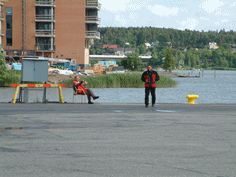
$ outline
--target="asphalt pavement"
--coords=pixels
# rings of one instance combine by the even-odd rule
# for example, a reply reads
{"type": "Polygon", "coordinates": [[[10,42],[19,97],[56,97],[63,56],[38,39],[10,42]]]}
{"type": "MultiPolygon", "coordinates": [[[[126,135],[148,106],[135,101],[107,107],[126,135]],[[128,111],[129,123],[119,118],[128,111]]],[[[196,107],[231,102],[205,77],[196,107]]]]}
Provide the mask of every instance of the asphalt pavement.
{"type": "Polygon", "coordinates": [[[114,176],[121,177],[153,177],[157,176],[196,177],[213,177],[236,176],[236,104],[197,104],[193,105],[183,104],[157,104],[153,107],[145,108],[144,104],[103,104],[97,103],[93,105],[83,104],[16,104],[0,103],[0,177],[16,176],[21,177],[76,177],[80,176],[87,177],[109,177],[114,176]]]}

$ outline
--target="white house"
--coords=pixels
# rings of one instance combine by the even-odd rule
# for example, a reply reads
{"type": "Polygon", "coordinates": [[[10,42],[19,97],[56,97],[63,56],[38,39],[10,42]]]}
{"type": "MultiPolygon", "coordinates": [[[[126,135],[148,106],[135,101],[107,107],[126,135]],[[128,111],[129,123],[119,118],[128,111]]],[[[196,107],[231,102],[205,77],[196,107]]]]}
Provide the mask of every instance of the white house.
{"type": "Polygon", "coordinates": [[[158,46],[159,45],[159,41],[154,41],[156,42],[152,42],[151,44],[152,48],[154,46],[158,46]]]}
{"type": "Polygon", "coordinates": [[[151,44],[147,43],[144,44],[144,45],[146,49],[150,48],[151,46],[151,44]]]}

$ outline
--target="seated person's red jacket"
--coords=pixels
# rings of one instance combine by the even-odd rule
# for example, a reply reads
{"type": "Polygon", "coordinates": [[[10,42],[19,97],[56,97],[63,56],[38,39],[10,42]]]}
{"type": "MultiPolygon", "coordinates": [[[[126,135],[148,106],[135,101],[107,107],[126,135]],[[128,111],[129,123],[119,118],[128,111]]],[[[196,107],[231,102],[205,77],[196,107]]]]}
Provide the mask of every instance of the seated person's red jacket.
{"type": "Polygon", "coordinates": [[[76,87],[78,90],[78,94],[84,94],[85,91],[86,95],[88,94],[87,91],[89,90],[83,87],[84,83],[82,82],[73,81],[73,88],[76,93],[76,87]]]}

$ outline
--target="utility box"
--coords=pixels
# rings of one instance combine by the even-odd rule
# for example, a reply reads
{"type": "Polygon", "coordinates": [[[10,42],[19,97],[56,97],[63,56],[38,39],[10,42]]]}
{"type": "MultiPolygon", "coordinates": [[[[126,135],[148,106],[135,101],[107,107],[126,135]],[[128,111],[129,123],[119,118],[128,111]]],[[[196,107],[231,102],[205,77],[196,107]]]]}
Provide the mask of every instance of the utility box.
{"type": "Polygon", "coordinates": [[[26,82],[24,81],[37,82],[47,82],[48,80],[48,59],[36,58],[23,58],[22,61],[22,76],[21,81],[26,82]]]}

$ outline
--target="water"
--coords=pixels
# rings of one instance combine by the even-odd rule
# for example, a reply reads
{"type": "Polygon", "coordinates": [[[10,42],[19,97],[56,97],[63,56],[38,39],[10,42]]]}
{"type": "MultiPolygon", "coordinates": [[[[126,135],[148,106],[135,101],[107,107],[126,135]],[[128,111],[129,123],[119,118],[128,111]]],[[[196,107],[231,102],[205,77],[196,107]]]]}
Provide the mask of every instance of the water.
{"type": "MultiPolygon", "coordinates": [[[[190,94],[199,95],[199,98],[195,100],[195,103],[236,103],[236,71],[216,71],[216,77],[214,77],[214,71],[204,71],[204,76],[199,78],[172,78],[177,81],[178,81],[178,85],[173,88],[157,88],[156,91],[157,99],[156,103],[187,103],[186,95],[190,94]]],[[[106,88],[104,89],[92,89],[96,95],[101,97],[93,102],[100,103],[144,103],[144,88],[106,88]]],[[[15,88],[0,88],[0,102],[7,102],[11,101],[15,90],[15,88]]],[[[43,91],[35,90],[29,90],[29,102],[36,102],[37,100],[42,101],[43,91]]],[[[58,101],[59,99],[58,88],[48,88],[47,91],[47,99],[50,101],[58,101]]],[[[72,88],[63,88],[63,95],[66,102],[72,102],[72,88]]],[[[192,71],[172,71],[180,73],[187,74],[192,71]]],[[[198,75],[198,72],[194,72],[192,73],[198,75]]]]}

